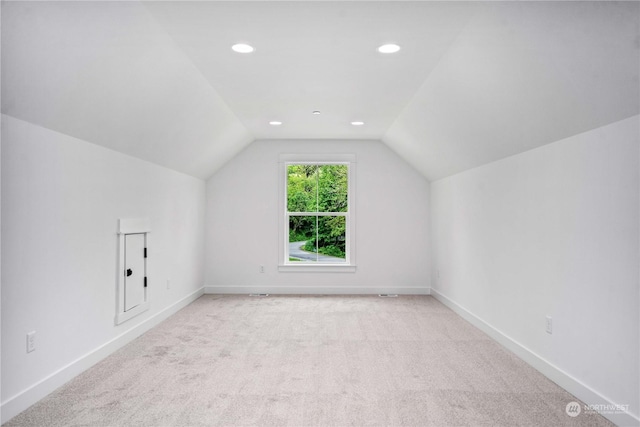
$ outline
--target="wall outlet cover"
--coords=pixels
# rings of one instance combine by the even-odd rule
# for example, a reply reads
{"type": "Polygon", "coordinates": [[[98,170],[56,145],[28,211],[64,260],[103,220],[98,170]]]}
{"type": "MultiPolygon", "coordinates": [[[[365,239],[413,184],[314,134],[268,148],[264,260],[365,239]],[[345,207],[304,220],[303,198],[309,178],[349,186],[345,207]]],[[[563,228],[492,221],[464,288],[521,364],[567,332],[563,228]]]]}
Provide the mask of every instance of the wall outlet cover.
{"type": "Polygon", "coordinates": [[[35,349],[35,336],[36,332],[34,331],[27,333],[27,353],[33,352],[35,349]]]}

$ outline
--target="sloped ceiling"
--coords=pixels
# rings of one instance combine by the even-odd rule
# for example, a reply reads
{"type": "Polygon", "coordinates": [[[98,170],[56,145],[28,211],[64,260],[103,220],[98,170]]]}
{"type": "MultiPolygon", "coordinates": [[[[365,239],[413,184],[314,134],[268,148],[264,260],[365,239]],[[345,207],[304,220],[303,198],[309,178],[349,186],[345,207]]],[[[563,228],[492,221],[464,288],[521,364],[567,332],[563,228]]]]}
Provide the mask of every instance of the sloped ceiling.
{"type": "Polygon", "coordinates": [[[322,1],[196,2],[166,1],[96,2],[2,2],[2,113],[202,178],[209,176],[252,141],[266,139],[381,139],[429,179],[440,178],[640,113],[639,63],[640,59],[639,3],[602,2],[334,2],[322,1]],[[403,47],[397,54],[379,54],[375,48],[390,41],[403,47]],[[256,47],[252,54],[236,54],[229,47],[243,41],[256,47]],[[362,127],[349,124],[356,119],[366,122],[362,127]],[[283,121],[282,126],[269,126],[271,120],[283,121]]]}

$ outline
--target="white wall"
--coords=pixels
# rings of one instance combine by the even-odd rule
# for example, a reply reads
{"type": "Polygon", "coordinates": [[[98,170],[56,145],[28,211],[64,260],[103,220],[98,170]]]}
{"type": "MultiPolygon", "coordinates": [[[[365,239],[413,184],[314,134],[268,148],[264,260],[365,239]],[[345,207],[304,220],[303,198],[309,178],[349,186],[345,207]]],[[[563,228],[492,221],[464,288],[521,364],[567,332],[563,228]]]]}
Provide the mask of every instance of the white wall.
{"type": "Polygon", "coordinates": [[[206,252],[206,292],[330,293],[429,293],[429,240],[428,231],[429,189],[428,182],[382,143],[375,141],[343,141],[323,140],[283,141],[256,141],[207,181],[206,252]],[[279,155],[286,153],[351,153],[357,156],[356,185],[356,233],[355,240],[357,269],[355,273],[316,273],[278,272],[278,234],[279,212],[278,163],[279,155]],[[259,273],[259,265],[265,265],[265,273],[259,273]]]}
{"type": "MultiPolygon", "coordinates": [[[[518,344],[525,357],[567,384],[570,391],[594,404],[611,402],[630,406],[630,412],[637,418],[639,411],[639,144],[639,117],[635,116],[564,140],[431,183],[433,254],[433,293],[508,341],[518,344]],[[545,333],[545,315],[553,318],[553,335],[545,333]]],[[[618,417],[626,426],[631,418],[618,417]]]]}
{"type": "Polygon", "coordinates": [[[74,375],[202,292],[203,278],[205,182],[8,116],[2,115],[2,396],[4,421],[74,375]],[[118,218],[148,217],[150,221],[148,272],[151,310],[116,327],[117,230],[118,218]],[[37,331],[36,351],[26,354],[26,332],[37,331]],[[166,288],[167,278],[171,278],[171,289],[166,288]]]}

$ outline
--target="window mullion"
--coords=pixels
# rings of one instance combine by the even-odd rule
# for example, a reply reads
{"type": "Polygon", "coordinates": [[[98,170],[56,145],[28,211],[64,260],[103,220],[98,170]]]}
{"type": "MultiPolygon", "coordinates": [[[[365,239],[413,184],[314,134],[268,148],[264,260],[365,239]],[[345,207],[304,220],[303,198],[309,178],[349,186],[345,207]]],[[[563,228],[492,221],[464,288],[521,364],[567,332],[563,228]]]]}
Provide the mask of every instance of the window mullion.
{"type": "Polygon", "coordinates": [[[349,212],[315,212],[311,211],[313,212],[287,212],[287,215],[292,216],[347,216],[349,212]]]}

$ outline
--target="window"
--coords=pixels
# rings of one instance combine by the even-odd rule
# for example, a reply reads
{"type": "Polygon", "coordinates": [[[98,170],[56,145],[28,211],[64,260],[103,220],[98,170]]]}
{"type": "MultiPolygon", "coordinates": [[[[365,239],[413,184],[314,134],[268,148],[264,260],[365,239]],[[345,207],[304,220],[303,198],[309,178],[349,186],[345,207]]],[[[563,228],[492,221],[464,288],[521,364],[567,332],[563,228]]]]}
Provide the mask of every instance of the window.
{"type": "Polygon", "coordinates": [[[352,155],[328,156],[291,156],[284,156],[287,160],[281,162],[281,170],[283,187],[281,239],[282,245],[280,271],[294,270],[327,271],[343,270],[354,271],[353,240],[353,197],[355,161],[352,155]]]}

